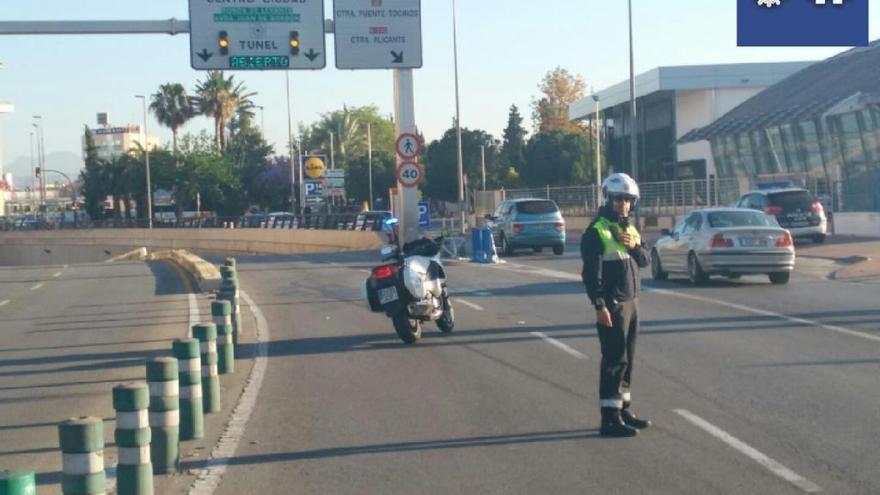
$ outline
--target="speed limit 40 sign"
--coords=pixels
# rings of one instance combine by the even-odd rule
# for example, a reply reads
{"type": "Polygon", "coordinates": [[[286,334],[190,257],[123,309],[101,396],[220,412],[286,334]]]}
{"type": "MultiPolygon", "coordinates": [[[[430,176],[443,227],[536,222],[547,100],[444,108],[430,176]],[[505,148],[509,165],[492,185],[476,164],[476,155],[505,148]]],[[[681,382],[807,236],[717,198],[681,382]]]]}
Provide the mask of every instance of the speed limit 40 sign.
{"type": "Polygon", "coordinates": [[[418,186],[422,180],[424,173],[422,168],[418,163],[412,162],[402,162],[397,170],[397,178],[400,184],[408,188],[412,188],[418,186]]]}

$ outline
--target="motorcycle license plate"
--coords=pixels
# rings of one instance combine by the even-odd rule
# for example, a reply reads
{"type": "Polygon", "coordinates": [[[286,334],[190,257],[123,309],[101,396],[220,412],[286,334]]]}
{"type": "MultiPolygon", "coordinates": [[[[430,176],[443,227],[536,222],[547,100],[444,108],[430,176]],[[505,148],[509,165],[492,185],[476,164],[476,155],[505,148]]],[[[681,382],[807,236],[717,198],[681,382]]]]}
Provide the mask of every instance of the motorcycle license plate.
{"type": "Polygon", "coordinates": [[[397,301],[399,297],[396,287],[392,286],[378,290],[378,295],[380,303],[384,305],[391,302],[397,301]]]}

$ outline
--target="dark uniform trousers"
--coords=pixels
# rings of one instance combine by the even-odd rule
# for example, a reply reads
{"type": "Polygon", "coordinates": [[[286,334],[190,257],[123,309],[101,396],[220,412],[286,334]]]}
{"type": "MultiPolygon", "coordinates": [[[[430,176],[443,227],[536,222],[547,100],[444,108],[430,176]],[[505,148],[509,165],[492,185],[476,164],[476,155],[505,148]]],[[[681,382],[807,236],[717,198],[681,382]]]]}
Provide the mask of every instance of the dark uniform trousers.
{"type": "Polygon", "coordinates": [[[639,327],[638,312],[638,298],[617,303],[613,308],[609,307],[612,323],[611,327],[597,325],[602,355],[600,367],[600,401],[603,408],[623,409],[628,408],[630,399],[629,389],[631,382],[636,341],[639,327]]]}

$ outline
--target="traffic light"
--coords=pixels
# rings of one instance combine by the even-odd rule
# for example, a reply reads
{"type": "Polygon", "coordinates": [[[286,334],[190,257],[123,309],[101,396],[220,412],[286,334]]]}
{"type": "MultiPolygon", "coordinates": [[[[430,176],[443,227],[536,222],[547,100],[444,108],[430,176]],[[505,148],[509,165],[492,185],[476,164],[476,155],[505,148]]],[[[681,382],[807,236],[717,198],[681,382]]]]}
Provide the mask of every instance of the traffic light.
{"type": "Polygon", "coordinates": [[[220,31],[218,39],[218,44],[220,52],[220,55],[225,56],[229,55],[229,43],[228,34],[226,30],[220,31]]]}
{"type": "Polygon", "coordinates": [[[295,56],[299,54],[300,48],[299,31],[290,31],[290,53],[295,56]]]}
{"type": "Polygon", "coordinates": [[[40,179],[41,177],[41,169],[40,167],[36,167],[35,170],[35,177],[36,179],[40,179]]]}

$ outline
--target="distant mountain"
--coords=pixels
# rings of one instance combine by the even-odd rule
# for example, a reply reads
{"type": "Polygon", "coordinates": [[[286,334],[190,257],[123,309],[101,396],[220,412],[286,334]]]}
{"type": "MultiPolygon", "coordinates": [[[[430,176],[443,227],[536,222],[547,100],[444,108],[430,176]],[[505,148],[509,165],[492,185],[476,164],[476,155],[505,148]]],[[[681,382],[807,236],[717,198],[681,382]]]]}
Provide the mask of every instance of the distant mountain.
{"type": "MultiPolygon", "coordinates": [[[[70,176],[71,180],[76,181],[83,166],[83,158],[75,153],[67,152],[54,152],[46,155],[46,168],[52,170],[57,170],[70,176]]],[[[16,187],[24,187],[30,185],[31,171],[31,166],[30,157],[22,156],[3,163],[3,174],[12,173],[14,176],[14,183],[16,187]]],[[[50,173],[46,178],[51,182],[59,181],[63,182],[65,179],[57,174],[50,173]]]]}

